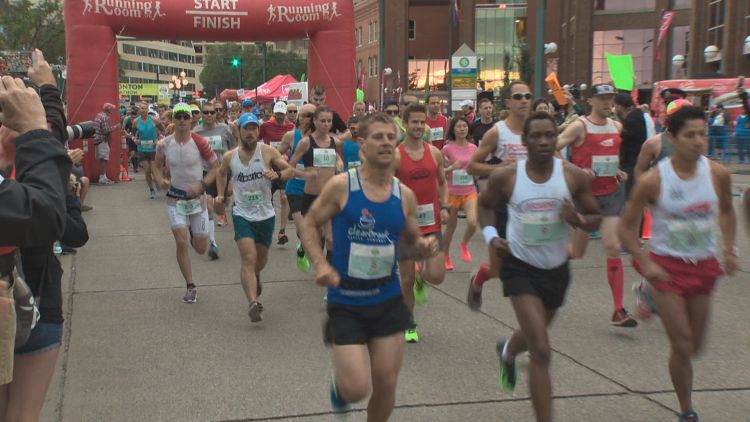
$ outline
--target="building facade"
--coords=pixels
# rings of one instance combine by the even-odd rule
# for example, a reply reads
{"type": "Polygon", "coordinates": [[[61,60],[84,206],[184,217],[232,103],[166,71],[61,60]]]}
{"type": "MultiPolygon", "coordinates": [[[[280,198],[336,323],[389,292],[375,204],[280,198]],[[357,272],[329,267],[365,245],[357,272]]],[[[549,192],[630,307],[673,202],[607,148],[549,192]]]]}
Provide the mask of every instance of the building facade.
{"type": "Polygon", "coordinates": [[[189,84],[181,90],[192,92],[203,89],[198,77],[203,66],[196,59],[196,54],[192,41],[147,41],[124,37],[118,37],[117,45],[122,74],[120,78],[120,83],[168,83],[175,76],[179,76],[183,71],[189,84]]]}

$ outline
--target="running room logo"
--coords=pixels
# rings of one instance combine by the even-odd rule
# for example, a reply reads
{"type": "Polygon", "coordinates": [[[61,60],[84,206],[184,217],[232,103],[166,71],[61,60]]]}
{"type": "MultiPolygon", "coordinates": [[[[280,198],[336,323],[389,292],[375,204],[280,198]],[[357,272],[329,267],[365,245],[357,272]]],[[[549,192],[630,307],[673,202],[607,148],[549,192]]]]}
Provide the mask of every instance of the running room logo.
{"type": "Polygon", "coordinates": [[[136,18],[144,18],[154,20],[159,17],[163,17],[167,15],[160,11],[160,0],[84,0],[84,6],[83,15],[90,14],[103,14],[107,16],[118,16],[136,18]]]}
{"type": "Polygon", "coordinates": [[[371,213],[365,208],[361,209],[361,214],[359,224],[360,228],[364,230],[370,230],[374,229],[375,225],[375,220],[371,213]]]}
{"type": "Polygon", "coordinates": [[[335,18],[342,16],[337,10],[337,1],[333,2],[318,3],[312,2],[307,5],[301,6],[289,6],[269,4],[267,9],[268,13],[268,17],[267,24],[276,23],[288,23],[311,22],[325,20],[331,21],[335,18]]]}
{"type": "Polygon", "coordinates": [[[600,145],[603,147],[610,147],[614,146],[614,139],[610,139],[612,138],[608,139],[607,139],[600,142],[600,145]]]}

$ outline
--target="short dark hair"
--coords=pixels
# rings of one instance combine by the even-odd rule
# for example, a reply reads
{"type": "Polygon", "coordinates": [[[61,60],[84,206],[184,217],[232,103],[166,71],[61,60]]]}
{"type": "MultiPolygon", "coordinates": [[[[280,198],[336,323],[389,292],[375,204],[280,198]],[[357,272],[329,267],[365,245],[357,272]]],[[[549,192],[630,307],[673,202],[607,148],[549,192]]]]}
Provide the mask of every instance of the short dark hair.
{"type": "Polygon", "coordinates": [[[545,120],[550,121],[555,129],[557,129],[557,124],[554,118],[548,113],[544,112],[533,111],[527,118],[524,123],[522,137],[525,139],[530,131],[530,126],[533,121],[541,120],[545,120]]]}
{"type": "Polygon", "coordinates": [[[357,132],[359,137],[366,138],[369,133],[369,127],[374,123],[379,123],[390,124],[395,126],[395,122],[390,116],[385,113],[381,112],[377,112],[366,115],[359,123],[357,132]]]}
{"type": "Polygon", "coordinates": [[[524,85],[528,87],[530,87],[529,83],[526,82],[522,80],[513,80],[508,86],[508,96],[510,97],[513,87],[517,85],[524,85]]]}
{"type": "Polygon", "coordinates": [[[404,123],[408,122],[411,114],[416,113],[422,113],[426,114],[427,110],[424,104],[416,103],[411,103],[406,108],[403,113],[403,119],[404,123]]]}
{"type": "Polygon", "coordinates": [[[398,101],[394,100],[389,100],[385,102],[383,108],[384,109],[390,106],[392,106],[394,105],[398,107],[399,105],[398,101]]]}
{"type": "Polygon", "coordinates": [[[348,120],[347,124],[349,125],[359,123],[359,117],[355,116],[351,116],[348,120]]]}
{"type": "Polygon", "coordinates": [[[434,97],[437,98],[439,99],[437,100],[441,100],[441,97],[439,95],[435,94],[428,94],[425,98],[425,102],[428,103],[429,103],[429,100],[434,97]]]}
{"type": "Polygon", "coordinates": [[[477,107],[481,107],[482,104],[486,102],[488,102],[493,105],[494,105],[492,100],[490,98],[484,97],[482,98],[480,98],[477,103],[477,107]]]}
{"type": "Polygon", "coordinates": [[[552,106],[550,103],[550,102],[543,98],[538,98],[540,99],[535,100],[532,106],[532,110],[536,111],[537,106],[541,104],[546,104],[547,106],[552,107],[552,106]]]}
{"type": "Polygon", "coordinates": [[[326,92],[324,87],[321,85],[317,84],[313,86],[312,90],[312,94],[315,96],[320,96],[325,95],[326,92]]]}
{"type": "MultiPolygon", "coordinates": [[[[468,127],[470,125],[467,119],[462,115],[458,115],[452,119],[449,128],[447,136],[448,139],[456,140],[455,133],[455,127],[457,123],[462,121],[466,123],[468,127]]],[[[471,134],[467,134],[467,138],[471,138],[471,134]]]]}
{"type": "Polygon", "coordinates": [[[688,120],[705,120],[705,115],[702,108],[697,106],[683,106],[667,117],[667,126],[668,130],[671,134],[676,136],[688,120]]]}
{"type": "Polygon", "coordinates": [[[614,99],[614,103],[619,106],[628,108],[636,106],[632,98],[631,94],[622,92],[621,92],[617,94],[616,95],[614,99]]]}

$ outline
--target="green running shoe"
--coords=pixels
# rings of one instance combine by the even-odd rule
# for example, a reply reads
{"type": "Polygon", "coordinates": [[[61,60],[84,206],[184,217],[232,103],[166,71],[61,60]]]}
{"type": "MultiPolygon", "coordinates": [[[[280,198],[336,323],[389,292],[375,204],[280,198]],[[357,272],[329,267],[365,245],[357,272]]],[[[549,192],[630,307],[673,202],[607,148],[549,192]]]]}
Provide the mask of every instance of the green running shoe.
{"type": "Polygon", "coordinates": [[[504,391],[509,392],[513,392],[515,388],[517,378],[516,373],[515,362],[508,362],[504,360],[502,354],[507,340],[504,339],[499,341],[496,347],[500,365],[499,368],[499,384],[504,391]]]}
{"type": "Polygon", "coordinates": [[[297,249],[297,258],[296,263],[299,270],[304,273],[308,273],[310,269],[310,262],[302,246],[298,242],[297,249]]]}
{"type": "Polygon", "coordinates": [[[415,282],[413,287],[414,297],[417,304],[423,305],[428,301],[427,295],[426,286],[422,277],[420,273],[416,272],[415,278],[415,282]]]}
{"type": "Polygon", "coordinates": [[[408,343],[417,343],[419,342],[419,338],[416,327],[412,327],[414,328],[410,328],[405,331],[405,341],[408,343]]]}

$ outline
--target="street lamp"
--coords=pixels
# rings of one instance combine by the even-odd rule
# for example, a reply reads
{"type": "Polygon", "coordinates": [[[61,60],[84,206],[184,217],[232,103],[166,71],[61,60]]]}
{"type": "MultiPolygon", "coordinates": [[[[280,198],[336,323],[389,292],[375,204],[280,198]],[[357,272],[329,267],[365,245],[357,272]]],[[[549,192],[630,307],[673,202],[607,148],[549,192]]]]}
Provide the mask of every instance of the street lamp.
{"type": "Polygon", "coordinates": [[[172,75],[171,80],[168,84],[169,89],[174,90],[175,94],[179,91],[187,87],[189,81],[186,76],[186,72],[183,70],[177,75],[172,75]]]}
{"type": "Polygon", "coordinates": [[[684,77],[683,72],[684,66],[686,62],[686,60],[684,56],[680,54],[678,54],[672,57],[672,63],[679,73],[677,74],[681,77],[684,77]]]}
{"type": "Polygon", "coordinates": [[[381,76],[381,83],[380,102],[380,106],[381,112],[384,108],[383,103],[384,103],[385,97],[385,76],[391,75],[392,74],[392,70],[390,67],[386,67],[382,69],[381,76]]]}

